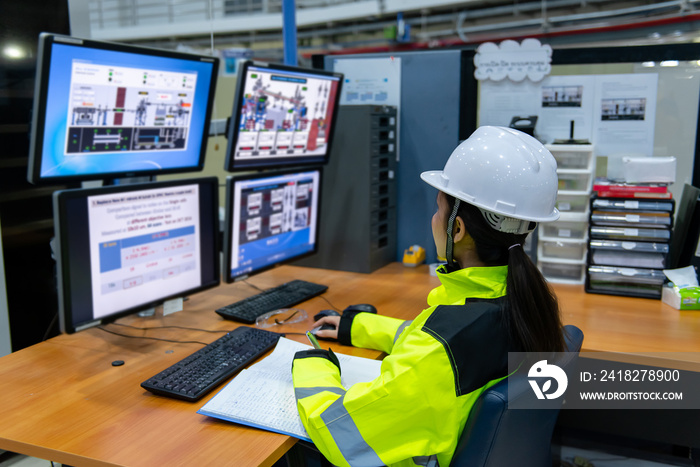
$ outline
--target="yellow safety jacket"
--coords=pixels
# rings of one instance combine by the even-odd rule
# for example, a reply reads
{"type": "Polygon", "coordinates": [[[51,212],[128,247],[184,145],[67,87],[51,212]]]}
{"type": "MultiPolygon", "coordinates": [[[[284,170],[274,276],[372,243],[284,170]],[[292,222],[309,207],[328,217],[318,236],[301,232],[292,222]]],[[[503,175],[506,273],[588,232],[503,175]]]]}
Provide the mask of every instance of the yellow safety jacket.
{"type": "Polygon", "coordinates": [[[382,466],[449,465],[471,408],[481,393],[507,375],[507,357],[511,344],[502,314],[505,303],[506,266],[465,268],[447,274],[443,268],[437,272],[442,285],[432,290],[427,299],[429,307],[411,322],[369,313],[344,312],[339,329],[339,342],[387,352],[381,366],[381,375],[371,382],[355,384],[346,391],[341,384],[340,373],[335,356],[324,351],[298,352],[293,363],[292,373],[299,414],[308,434],[322,454],[333,464],[339,466],[382,466]]]}

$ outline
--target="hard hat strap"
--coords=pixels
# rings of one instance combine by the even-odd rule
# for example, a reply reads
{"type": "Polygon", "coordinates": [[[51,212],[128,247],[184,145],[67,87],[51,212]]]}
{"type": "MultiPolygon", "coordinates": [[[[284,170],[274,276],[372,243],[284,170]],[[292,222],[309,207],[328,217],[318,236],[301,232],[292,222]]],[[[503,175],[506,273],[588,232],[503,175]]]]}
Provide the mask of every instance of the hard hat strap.
{"type": "Polygon", "coordinates": [[[453,239],[453,228],[454,224],[461,201],[461,200],[455,197],[455,203],[451,214],[448,220],[447,229],[446,256],[448,266],[453,267],[455,264],[453,257],[454,240],[453,239]]]}

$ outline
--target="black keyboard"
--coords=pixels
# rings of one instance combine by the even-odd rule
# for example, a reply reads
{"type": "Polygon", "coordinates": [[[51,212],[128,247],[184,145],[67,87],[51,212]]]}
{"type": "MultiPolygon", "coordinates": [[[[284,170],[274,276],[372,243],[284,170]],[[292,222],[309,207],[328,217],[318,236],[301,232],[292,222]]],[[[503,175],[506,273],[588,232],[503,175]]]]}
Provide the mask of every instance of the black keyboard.
{"type": "Polygon", "coordinates": [[[282,335],[277,333],[255,328],[239,327],[178,362],[142,383],[142,387],[153,393],[188,401],[197,401],[217,386],[274,346],[282,335]]]}
{"type": "Polygon", "coordinates": [[[319,295],[328,290],[327,286],[313,283],[301,280],[294,280],[289,282],[236,302],[216,310],[216,313],[227,319],[246,323],[250,324],[254,323],[257,317],[271,311],[290,307],[319,295]]]}

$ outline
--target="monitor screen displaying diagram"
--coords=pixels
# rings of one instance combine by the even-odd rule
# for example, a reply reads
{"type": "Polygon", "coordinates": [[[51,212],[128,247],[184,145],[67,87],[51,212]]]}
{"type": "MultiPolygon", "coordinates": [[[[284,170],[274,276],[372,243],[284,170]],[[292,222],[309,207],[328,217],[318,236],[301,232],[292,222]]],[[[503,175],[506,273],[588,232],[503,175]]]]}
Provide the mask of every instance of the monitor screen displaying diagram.
{"type": "Polygon", "coordinates": [[[69,122],[67,129],[65,154],[96,152],[121,152],[170,150],[186,151],[190,133],[190,116],[194,101],[197,77],[197,73],[177,73],[135,68],[89,64],[73,62],[71,76],[71,92],[67,118],[69,122]]]}
{"type": "Polygon", "coordinates": [[[28,178],[32,183],[115,178],[201,170],[204,161],[218,60],[211,57],[45,34],[40,37],[40,44],[31,136],[28,178]]]}
{"type": "Polygon", "coordinates": [[[266,175],[249,178],[230,178],[227,185],[227,224],[225,243],[225,255],[227,259],[228,280],[232,281],[239,277],[261,271],[276,264],[316,251],[320,174],[318,169],[304,172],[266,175]]]}
{"type": "Polygon", "coordinates": [[[229,153],[226,167],[228,171],[257,167],[326,162],[331,146],[334,119],[336,115],[340,93],[341,75],[322,71],[300,69],[278,66],[260,66],[247,62],[240,74],[240,82],[232,119],[229,141],[229,153]]]}

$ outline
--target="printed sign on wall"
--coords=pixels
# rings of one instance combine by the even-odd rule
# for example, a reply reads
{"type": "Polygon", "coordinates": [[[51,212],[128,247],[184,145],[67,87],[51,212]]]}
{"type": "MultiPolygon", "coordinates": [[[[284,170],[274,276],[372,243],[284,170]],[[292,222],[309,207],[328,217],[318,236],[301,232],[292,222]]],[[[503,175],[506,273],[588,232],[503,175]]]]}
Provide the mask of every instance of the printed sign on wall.
{"type": "Polygon", "coordinates": [[[511,40],[507,40],[497,44],[489,42],[480,45],[474,57],[475,73],[476,80],[484,80],[501,81],[506,78],[516,82],[521,82],[527,78],[531,81],[536,82],[540,81],[551,72],[551,64],[552,50],[551,46],[542,44],[536,39],[528,38],[521,43],[511,40]]]}

